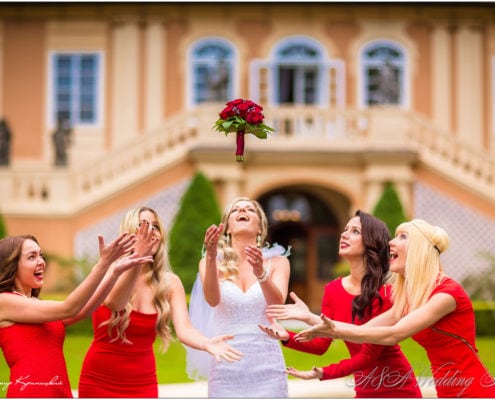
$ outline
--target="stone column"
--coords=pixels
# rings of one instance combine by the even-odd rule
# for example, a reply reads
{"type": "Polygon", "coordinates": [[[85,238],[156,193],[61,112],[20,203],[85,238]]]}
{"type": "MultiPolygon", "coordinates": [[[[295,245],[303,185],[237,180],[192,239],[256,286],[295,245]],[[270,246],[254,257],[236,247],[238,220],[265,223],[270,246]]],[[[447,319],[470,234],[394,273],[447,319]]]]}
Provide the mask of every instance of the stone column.
{"type": "Polygon", "coordinates": [[[483,95],[483,52],[482,33],[480,28],[473,23],[464,23],[458,27],[455,38],[455,62],[456,66],[455,87],[457,88],[455,113],[456,117],[457,134],[459,139],[470,146],[477,148],[483,147],[483,95]]]}
{"type": "Polygon", "coordinates": [[[139,27],[137,22],[123,21],[114,24],[113,33],[113,53],[111,70],[108,78],[112,80],[111,88],[112,106],[110,114],[112,119],[112,146],[115,147],[122,143],[125,143],[136,136],[139,128],[139,88],[139,64],[141,61],[139,58],[139,27]]]}
{"type": "Polygon", "coordinates": [[[146,48],[145,73],[145,91],[144,100],[145,104],[144,111],[144,120],[145,130],[149,131],[158,127],[163,120],[162,109],[163,111],[164,97],[163,83],[164,79],[164,57],[163,53],[164,45],[164,24],[158,21],[148,23],[146,30],[145,43],[146,48]]]}
{"type": "Polygon", "coordinates": [[[451,64],[452,54],[450,42],[450,34],[446,23],[435,26],[432,35],[432,71],[433,75],[432,80],[432,94],[433,117],[437,126],[446,131],[452,130],[452,66],[451,64]]]}

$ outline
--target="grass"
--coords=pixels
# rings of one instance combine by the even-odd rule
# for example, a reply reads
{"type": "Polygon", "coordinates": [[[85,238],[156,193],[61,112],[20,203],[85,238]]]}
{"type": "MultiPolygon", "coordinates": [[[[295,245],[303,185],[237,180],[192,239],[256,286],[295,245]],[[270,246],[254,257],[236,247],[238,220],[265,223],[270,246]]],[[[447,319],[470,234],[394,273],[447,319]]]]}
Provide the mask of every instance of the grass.
{"type": "MultiPolygon", "coordinates": [[[[157,363],[157,374],[159,383],[163,384],[170,383],[181,383],[190,381],[185,371],[185,350],[179,342],[173,342],[165,354],[160,353],[158,340],[155,344],[155,351],[157,363]]],[[[321,366],[336,362],[349,356],[343,341],[335,341],[327,353],[320,357],[296,351],[291,349],[283,348],[286,365],[302,370],[311,369],[314,365],[321,366]]],[[[83,360],[92,339],[91,333],[87,332],[82,334],[69,331],[66,339],[64,348],[70,380],[73,388],[77,388],[83,360]]],[[[418,376],[431,376],[425,350],[410,338],[401,343],[403,350],[418,376]]],[[[495,337],[478,337],[477,341],[480,357],[490,371],[495,373],[495,353],[493,349],[495,345],[495,337]]],[[[0,397],[5,397],[5,387],[1,384],[9,381],[9,369],[3,357],[0,360],[0,397]]]]}
{"type": "MultiPolygon", "coordinates": [[[[67,334],[64,346],[64,352],[66,359],[70,382],[74,389],[78,388],[79,377],[84,357],[92,341],[92,331],[91,322],[89,318],[67,329],[67,334]]],[[[158,382],[162,384],[191,382],[187,375],[185,362],[186,354],[184,347],[178,342],[172,342],[166,354],[159,351],[160,344],[158,339],[155,343],[155,350],[158,382]]],[[[349,354],[343,341],[337,340],[331,346],[327,353],[322,356],[317,356],[282,347],[286,365],[294,367],[300,370],[308,370],[315,366],[324,366],[348,358],[349,354]]],[[[431,376],[428,360],[424,349],[411,339],[409,338],[401,343],[402,350],[410,362],[417,376],[431,376]]],[[[493,376],[495,372],[495,336],[478,336],[476,342],[480,357],[493,376]]],[[[4,357],[0,357],[0,399],[6,396],[6,385],[9,381],[9,369],[5,361],[4,357]]]]}

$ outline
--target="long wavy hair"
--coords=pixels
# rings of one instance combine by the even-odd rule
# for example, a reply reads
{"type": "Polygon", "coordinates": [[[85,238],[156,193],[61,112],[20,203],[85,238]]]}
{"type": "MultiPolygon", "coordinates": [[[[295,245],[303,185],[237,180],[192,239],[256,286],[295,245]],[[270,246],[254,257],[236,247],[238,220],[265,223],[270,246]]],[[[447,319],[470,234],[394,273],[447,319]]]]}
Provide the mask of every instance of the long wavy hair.
{"type": "Polygon", "coordinates": [[[228,221],[233,209],[238,202],[243,201],[248,201],[252,203],[260,220],[260,234],[258,239],[259,245],[263,245],[267,236],[268,230],[268,221],[265,213],[258,201],[243,197],[237,197],[225,209],[222,218],[222,223],[225,225],[223,231],[218,243],[218,250],[221,255],[219,262],[220,279],[225,280],[236,281],[238,274],[238,268],[237,264],[238,260],[238,256],[232,245],[229,230],[228,221]]]}
{"type": "MultiPolygon", "coordinates": [[[[16,290],[15,283],[15,278],[18,271],[19,263],[22,252],[23,243],[27,240],[31,240],[39,244],[38,240],[33,235],[19,235],[17,236],[9,236],[0,240],[0,292],[12,292],[16,290]]],[[[39,288],[33,288],[31,291],[31,297],[39,297],[41,289],[39,288]]]]}
{"type": "Polygon", "coordinates": [[[373,299],[377,298],[381,307],[383,301],[379,292],[382,285],[387,281],[389,269],[389,249],[390,233],[385,223],[379,219],[365,212],[358,210],[354,215],[359,217],[361,224],[361,232],[363,244],[365,250],[364,255],[365,273],[361,282],[361,293],[353,299],[352,306],[352,321],[356,318],[363,319],[371,316],[373,299]]]}
{"type": "Polygon", "coordinates": [[[440,261],[440,254],[444,252],[448,247],[450,243],[450,239],[446,231],[440,227],[432,225],[420,219],[416,219],[400,224],[396,229],[396,236],[405,232],[408,236],[408,242],[404,274],[394,273],[391,277],[391,281],[393,288],[393,310],[395,317],[400,318],[418,308],[427,302],[433,290],[444,276],[444,271],[440,261]]]}
{"type": "MultiPolygon", "coordinates": [[[[155,255],[153,263],[147,264],[147,268],[146,283],[152,288],[153,296],[153,303],[157,310],[158,315],[156,325],[156,330],[162,341],[162,351],[166,351],[172,338],[170,322],[171,307],[169,301],[170,283],[166,274],[172,271],[168,258],[166,235],[162,221],[158,214],[151,208],[143,206],[129,210],[121,221],[120,226],[120,233],[135,233],[140,223],[140,215],[144,210],[153,213],[158,223],[158,227],[161,234],[161,242],[155,255]]],[[[124,310],[118,311],[113,311],[109,320],[103,323],[108,325],[109,336],[112,336],[111,332],[115,328],[117,335],[113,340],[121,339],[124,342],[130,342],[126,337],[125,332],[129,324],[130,316],[132,309],[131,302],[133,298],[132,295],[124,310]]]]}

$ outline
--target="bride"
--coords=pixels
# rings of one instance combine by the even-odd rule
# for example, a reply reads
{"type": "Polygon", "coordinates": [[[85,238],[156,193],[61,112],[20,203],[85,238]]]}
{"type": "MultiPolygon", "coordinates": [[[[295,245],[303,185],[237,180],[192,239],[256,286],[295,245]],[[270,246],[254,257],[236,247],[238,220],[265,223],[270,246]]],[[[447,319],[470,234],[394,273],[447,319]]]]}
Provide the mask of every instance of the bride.
{"type": "Polygon", "coordinates": [[[266,335],[260,330],[259,325],[271,324],[265,315],[267,305],[284,303],[287,295],[290,270],[290,266],[284,249],[279,246],[270,249],[261,247],[267,234],[268,226],[266,215],[257,201],[242,197],[234,200],[226,210],[219,226],[213,225],[206,230],[204,243],[206,252],[199,264],[199,277],[192,292],[190,310],[192,323],[204,333],[213,335],[217,332],[228,332],[234,336],[230,344],[245,354],[238,363],[220,363],[211,358],[199,366],[194,363],[194,357],[188,349],[188,370],[191,376],[208,375],[208,396],[216,398],[221,397],[262,397],[267,398],[288,397],[288,387],[283,354],[278,341],[266,335]],[[204,324],[209,317],[210,332],[204,324]],[[198,314],[203,323],[196,318],[198,314]]]}

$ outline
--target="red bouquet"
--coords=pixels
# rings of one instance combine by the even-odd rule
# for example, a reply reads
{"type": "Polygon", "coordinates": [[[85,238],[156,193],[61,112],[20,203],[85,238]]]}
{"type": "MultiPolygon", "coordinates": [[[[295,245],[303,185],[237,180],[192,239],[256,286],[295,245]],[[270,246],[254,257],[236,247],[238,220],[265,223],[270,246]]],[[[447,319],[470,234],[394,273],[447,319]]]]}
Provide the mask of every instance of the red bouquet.
{"type": "Polygon", "coordinates": [[[272,132],[274,129],[264,124],[263,108],[250,100],[238,99],[227,102],[225,108],[219,114],[220,118],[216,122],[214,127],[217,131],[224,132],[226,135],[231,132],[236,132],[236,139],[237,147],[235,155],[238,162],[242,162],[244,155],[244,134],[250,133],[261,139],[266,139],[268,134],[272,132]]]}

